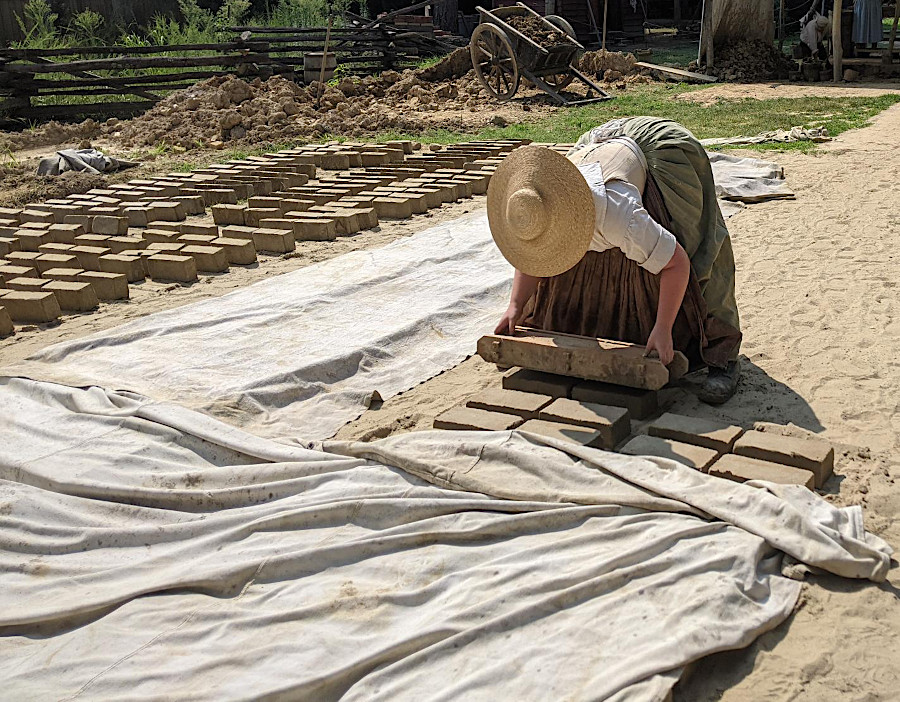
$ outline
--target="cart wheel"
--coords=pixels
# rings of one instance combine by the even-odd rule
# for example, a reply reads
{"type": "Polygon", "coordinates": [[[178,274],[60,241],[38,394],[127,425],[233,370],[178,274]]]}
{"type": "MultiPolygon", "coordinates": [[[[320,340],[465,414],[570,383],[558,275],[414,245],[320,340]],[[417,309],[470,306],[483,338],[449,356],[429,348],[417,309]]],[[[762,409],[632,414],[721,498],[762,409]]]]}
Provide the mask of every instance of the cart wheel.
{"type": "MultiPolygon", "coordinates": [[[[544,80],[553,88],[558,92],[568,86],[575,77],[570,73],[567,72],[554,75],[544,76],[544,80]]],[[[562,17],[557,15],[548,15],[544,18],[564,33],[575,41],[576,37],[574,29],[570,23],[562,17]]]]}
{"type": "Polygon", "coordinates": [[[513,97],[519,85],[519,70],[512,46],[504,31],[493,24],[483,23],[478,26],[473,33],[470,43],[470,52],[474,69],[481,84],[500,101],[506,101],[513,97]]]}

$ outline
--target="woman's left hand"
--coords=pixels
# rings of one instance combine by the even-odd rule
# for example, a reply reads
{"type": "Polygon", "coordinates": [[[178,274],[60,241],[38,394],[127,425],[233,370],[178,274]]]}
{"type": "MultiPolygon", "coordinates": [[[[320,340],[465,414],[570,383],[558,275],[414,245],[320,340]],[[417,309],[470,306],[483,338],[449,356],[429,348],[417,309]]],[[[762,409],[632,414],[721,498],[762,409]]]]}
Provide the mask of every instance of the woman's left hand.
{"type": "Polygon", "coordinates": [[[650,353],[655,351],[664,365],[671,363],[674,358],[673,342],[672,337],[671,330],[662,328],[656,324],[651,332],[646,344],[646,351],[645,355],[650,355],[650,353]]]}

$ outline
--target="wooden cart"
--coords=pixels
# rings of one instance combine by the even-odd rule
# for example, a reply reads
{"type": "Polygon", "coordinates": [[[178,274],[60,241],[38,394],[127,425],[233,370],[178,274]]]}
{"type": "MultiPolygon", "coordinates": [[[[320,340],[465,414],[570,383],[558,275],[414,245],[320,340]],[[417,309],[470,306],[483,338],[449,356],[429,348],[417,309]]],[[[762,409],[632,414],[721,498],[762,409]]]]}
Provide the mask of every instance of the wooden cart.
{"type": "Polygon", "coordinates": [[[613,98],[578,70],[573,63],[584,53],[584,47],[576,41],[574,30],[564,18],[554,15],[543,17],[519,1],[515,6],[486,10],[480,6],[476,8],[481,19],[471,38],[470,51],[474,68],[482,85],[499,100],[506,101],[512,98],[518,89],[520,78],[524,77],[549,94],[559,103],[565,105],[581,105],[613,98]],[[568,40],[546,48],[542,47],[511,26],[506,20],[514,16],[535,16],[550,29],[564,33],[568,40]],[[576,79],[588,86],[587,98],[572,100],[562,95],[561,91],[576,79]]]}

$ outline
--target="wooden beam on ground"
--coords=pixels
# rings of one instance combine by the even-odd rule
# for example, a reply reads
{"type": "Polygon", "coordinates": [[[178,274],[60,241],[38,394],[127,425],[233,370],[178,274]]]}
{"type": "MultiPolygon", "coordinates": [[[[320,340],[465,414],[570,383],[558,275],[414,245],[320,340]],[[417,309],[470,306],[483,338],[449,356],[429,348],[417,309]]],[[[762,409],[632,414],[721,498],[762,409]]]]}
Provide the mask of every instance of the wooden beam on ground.
{"type": "Polygon", "coordinates": [[[663,75],[678,78],[687,81],[693,81],[707,83],[714,83],[718,81],[716,77],[680,69],[643,62],[635,62],[636,66],[654,71],[663,75]]]}
{"type": "Polygon", "coordinates": [[[486,361],[509,367],[517,367],[648,390],[656,390],[687,373],[688,361],[682,353],[676,351],[676,358],[668,368],[657,358],[644,357],[646,350],[644,346],[609,340],[548,332],[517,326],[516,336],[498,335],[487,335],[478,340],[477,353],[486,361]]]}

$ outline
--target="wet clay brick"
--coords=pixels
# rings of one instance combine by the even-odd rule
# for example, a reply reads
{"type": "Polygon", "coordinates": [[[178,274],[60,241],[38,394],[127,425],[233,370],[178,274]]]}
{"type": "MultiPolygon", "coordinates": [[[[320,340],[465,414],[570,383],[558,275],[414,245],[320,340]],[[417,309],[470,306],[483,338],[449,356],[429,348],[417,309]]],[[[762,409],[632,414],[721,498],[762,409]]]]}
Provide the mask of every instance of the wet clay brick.
{"type": "Polygon", "coordinates": [[[376,211],[380,220],[393,219],[404,219],[412,216],[412,205],[407,199],[388,197],[377,197],[372,200],[372,204],[376,211]]]}
{"type": "Polygon", "coordinates": [[[523,369],[512,369],[503,375],[502,384],[503,388],[507,389],[546,395],[556,398],[568,396],[577,381],[573,378],[523,369]]]}
{"type": "Polygon", "coordinates": [[[188,255],[194,258],[197,270],[202,272],[211,273],[216,273],[227,272],[229,267],[228,260],[224,248],[216,246],[192,245],[187,245],[179,252],[184,255],[188,255]]]}
{"type": "Polygon", "coordinates": [[[81,268],[77,257],[73,255],[63,254],[45,253],[37,257],[34,262],[35,266],[40,274],[53,268],[81,268]]]}
{"type": "Polygon", "coordinates": [[[523,420],[518,416],[465,407],[457,407],[449,410],[438,416],[434,421],[433,426],[437,429],[500,431],[511,429],[519,425],[523,420]]]}
{"type": "Polygon", "coordinates": [[[647,435],[642,435],[634,438],[619,450],[621,454],[636,456],[651,456],[671,459],[702,472],[707,472],[719,455],[718,451],[698,446],[647,435]]]}
{"type": "Polygon", "coordinates": [[[733,450],[735,454],[795,467],[810,471],[814,474],[816,487],[821,488],[832,474],[834,463],[834,450],[828,443],[818,440],[789,437],[767,432],[748,431],[735,442],[733,450]]]}
{"type": "Polygon", "coordinates": [[[100,270],[106,272],[124,274],[129,282],[137,282],[145,279],[144,263],[137,257],[129,256],[118,254],[109,254],[100,257],[100,270]]]}
{"type": "Polygon", "coordinates": [[[99,303],[95,290],[88,282],[74,282],[51,280],[43,287],[44,291],[52,292],[57,298],[60,308],[67,311],[89,311],[97,308],[99,303]]]}
{"type": "Polygon", "coordinates": [[[109,253],[109,249],[104,247],[92,246],[75,246],[70,251],[71,254],[77,257],[80,267],[86,270],[97,271],[101,270],[100,258],[109,253]]]}
{"type": "Polygon", "coordinates": [[[48,280],[64,280],[72,282],[78,282],[78,276],[85,271],[79,268],[53,268],[41,273],[41,277],[48,280]]]}
{"type": "Polygon", "coordinates": [[[31,291],[40,291],[47,282],[50,282],[46,279],[29,277],[17,277],[6,281],[5,286],[8,290],[31,291]]]}
{"type": "Polygon", "coordinates": [[[179,202],[167,201],[157,201],[149,204],[147,208],[148,212],[147,216],[148,222],[161,221],[180,221],[186,219],[186,210],[183,204],[179,202]]]}
{"type": "Polygon", "coordinates": [[[648,432],[651,436],[659,437],[712,449],[722,453],[730,452],[735,442],[743,433],[743,428],[720,421],[691,417],[669,413],[665,413],[649,425],[648,432]]]}
{"type": "Polygon", "coordinates": [[[593,403],[587,403],[565,398],[559,398],[540,411],[539,418],[544,420],[587,427],[597,430],[601,434],[602,443],[600,447],[611,449],[627,437],[630,432],[630,417],[627,409],[593,403]]]}
{"type": "Polygon", "coordinates": [[[252,241],[257,251],[282,254],[290,252],[295,250],[295,239],[292,231],[275,229],[261,229],[254,229],[252,241]]]}
{"type": "Polygon", "coordinates": [[[94,217],[91,226],[92,233],[104,235],[115,236],[125,235],[128,231],[129,219],[126,217],[99,215],[94,217]]]}
{"type": "Polygon", "coordinates": [[[194,259],[190,256],[166,254],[156,254],[146,259],[149,274],[151,279],[155,280],[172,281],[185,283],[197,281],[197,269],[194,259]]]}
{"type": "Polygon", "coordinates": [[[596,448],[603,448],[603,440],[599,431],[586,427],[537,419],[527,421],[519,427],[519,431],[526,431],[549,438],[571,442],[596,448]]]}
{"type": "Polygon", "coordinates": [[[54,241],[53,235],[49,231],[43,230],[35,230],[21,229],[17,232],[16,237],[19,243],[20,250],[38,252],[40,246],[54,241]]]}
{"type": "Polygon", "coordinates": [[[147,244],[162,243],[169,243],[177,241],[181,235],[179,232],[153,228],[144,230],[142,234],[142,238],[147,244]]]}
{"type": "Polygon", "coordinates": [[[99,300],[105,301],[129,299],[128,281],[125,275],[98,271],[86,271],[78,274],[78,281],[91,284],[99,300]]]}
{"type": "Polygon", "coordinates": [[[6,291],[0,298],[0,307],[4,307],[14,322],[23,323],[43,323],[50,322],[58,318],[61,312],[57,299],[52,292],[6,291]]]}
{"type": "Polygon", "coordinates": [[[252,240],[222,237],[212,240],[212,244],[223,248],[229,264],[244,265],[248,265],[254,263],[257,259],[256,250],[252,240]]]}
{"type": "Polygon", "coordinates": [[[514,415],[527,419],[536,419],[540,410],[552,402],[553,398],[548,396],[496,388],[485,390],[468,400],[467,407],[514,415]]]}
{"type": "Polygon", "coordinates": [[[732,454],[728,454],[723,456],[709,468],[709,474],[717,477],[724,478],[738,482],[745,482],[751,480],[762,480],[782,484],[802,485],[812,490],[815,484],[815,475],[809,471],[797,468],[732,454]]]}
{"type": "Polygon", "coordinates": [[[588,402],[627,408],[634,419],[644,419],[656,413],[658,406],[658,398],[657,391],[633,388],[595,381],[577,381],[571,391],[572,399],[588,402]]]}

